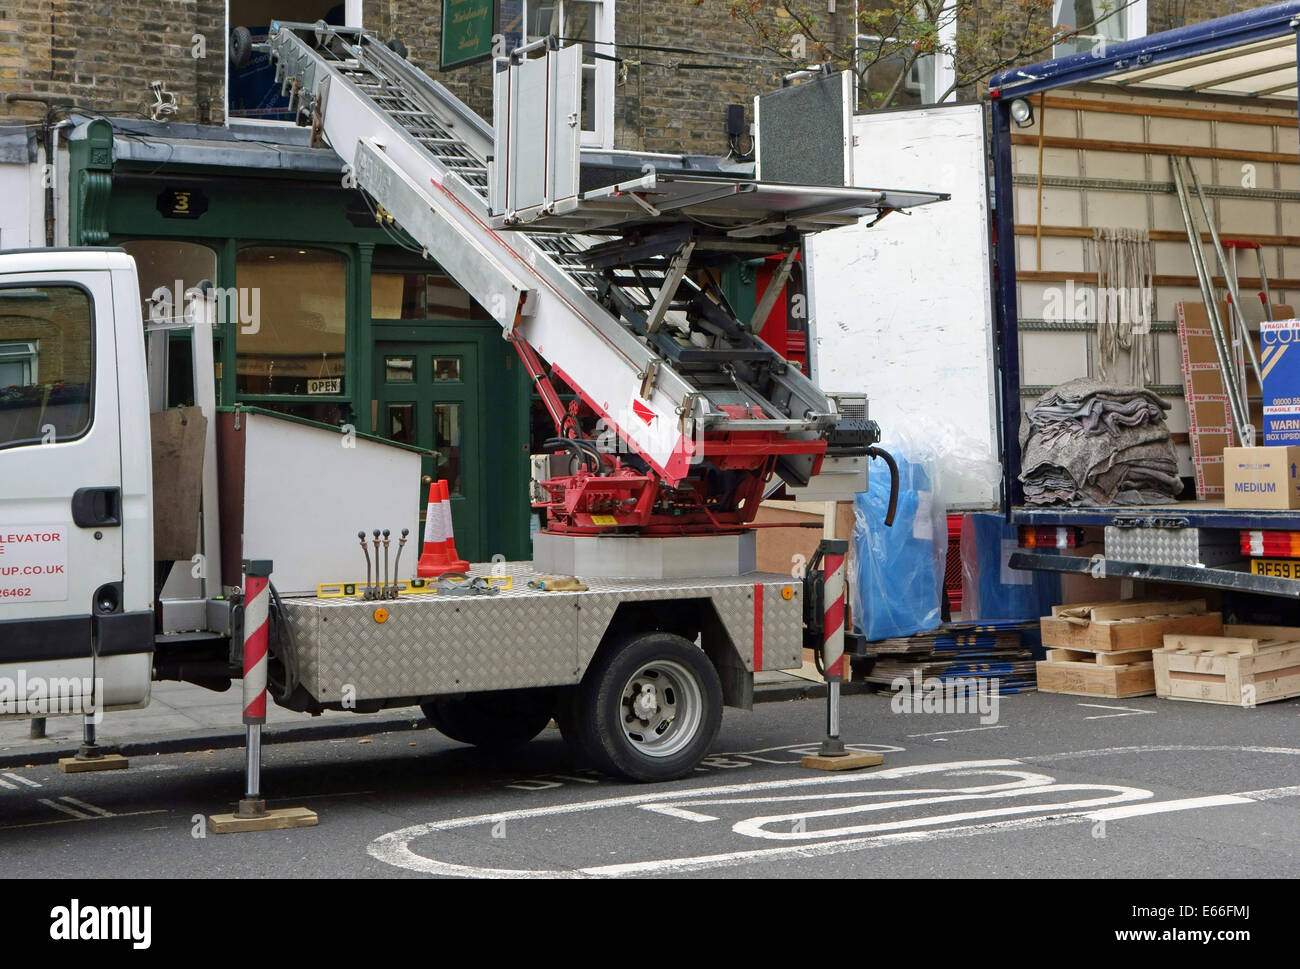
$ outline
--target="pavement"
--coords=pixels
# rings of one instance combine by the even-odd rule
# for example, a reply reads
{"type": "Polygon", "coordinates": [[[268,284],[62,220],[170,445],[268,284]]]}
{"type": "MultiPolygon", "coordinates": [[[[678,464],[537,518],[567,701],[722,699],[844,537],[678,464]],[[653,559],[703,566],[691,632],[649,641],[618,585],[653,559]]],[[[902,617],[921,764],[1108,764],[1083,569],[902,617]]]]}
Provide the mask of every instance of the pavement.
{"type": "MultiPolygon", "coordinates": [[[[169,682],[154,683],[151,702],[143,709],[107,713],[97,729],[97,740],[106,751],[131,756],[239,747],[246,741],[241,719],[243,700],[239,683],[221,694],[189,683],[169,682]]],[[[262,742],[268,744],[355,737],[398,731],[429,729],[419,707],[397,708],[368,715],[332,710],[317,716],[285,710],[270,702],[262,742]]],[[[80,717],[47,718],[44,738],[31,739],[29,720],[0,721],[0,768],[55,763],[59,758],[75,755],[82,738],[82,722],[80,717]]],[[[758,673],[755,679],[755,703],[801,699],[823,695],[823,680],[810,662],[799,671],[758,673]]],[[[845,695],[868,691],[867,684],[844,684],[845,695]]]]}
{"type": "MultiPolygon", "coordinates": [[[[430,729],[303,743],[280,743],[263,754],[262,788],[272,808],[309,808],[319,815],[318,827],[217,836],[204,819],[233,809],[243,788],[244,752],[236,748],[139,756],[127,770],[65,775],[52,765],[0,769],[0,852],[7,877],[322,878],[463,876],[524,878],[557,877],[849,878],[1091,877],[1161,879],[1160,885],[1091,893],[1083,906],[1047,906],[1037,923],[1071,945],[1115,929],[1167,927],[1137,919],[1132,906],[1187,904],[1198,908],[1197,927],[1260,929],[1262,910],[1206,924],[1200,906],[1244,906],[1240,887],[1188,885],[1191,878],[1296,878],[1300,859],[1300,698],[1247,709],[1146,697],[1116,701],[1030,692],[1002,697],[989,722],[977,711],[907,711],[886,694],[850,695],[843,704],[843,734],[850,746],[884,754],[880,768],[830,773],[800,767],[801,755],[815,750],[823,729],[823,702],[764,703],[752,712],[728,708],[712,750],[688,777],[660,784],[630,784],[598,773],[573,755],[554,726],[520,749],[498,754],[459,744],[430,729]]],[[[157,927],[192,926],[192,899],[186,892],[147,890],[157,927]]],[[[1026,907],[983,906],[987,922],[970,930],[1024,934],[1026,907]]],[[[51,902],[41,912],[8,919],[17,928],[43,924],[51,902]]]]}

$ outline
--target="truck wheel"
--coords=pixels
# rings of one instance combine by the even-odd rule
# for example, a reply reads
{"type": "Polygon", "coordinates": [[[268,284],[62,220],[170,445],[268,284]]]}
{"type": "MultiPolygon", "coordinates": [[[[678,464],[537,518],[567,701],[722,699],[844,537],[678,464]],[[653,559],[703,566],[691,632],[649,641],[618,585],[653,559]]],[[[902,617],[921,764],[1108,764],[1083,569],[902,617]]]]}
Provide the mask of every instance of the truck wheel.
{"type": "Polygon", "coordinates": [[[580,746],[603,772],[635,781],[665,781],[688,775],[706,754],[721,724],[722,691],[716,671],[701,649],[683,638],[669,633],[657,632],[640,635],[596,658],[580,686],[576,728],[580,746]]]}
{"type": "Polygon", "coordinates": [[[450,739],[495,751],[504,751],[524,745],[542,732],[551,720],[554,698],[550,690],[510,690],[437,697],[421,705],[421,710],[432,726],[450,739]]]}

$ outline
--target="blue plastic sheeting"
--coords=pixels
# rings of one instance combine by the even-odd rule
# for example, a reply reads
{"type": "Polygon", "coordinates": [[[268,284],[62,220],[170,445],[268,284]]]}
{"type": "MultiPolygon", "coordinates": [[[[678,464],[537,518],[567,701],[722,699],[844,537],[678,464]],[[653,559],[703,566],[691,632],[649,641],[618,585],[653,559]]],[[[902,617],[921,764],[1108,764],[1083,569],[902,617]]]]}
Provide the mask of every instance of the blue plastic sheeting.
{"type": "Polygon", "coordinates": [[[972,514],[965,517],[962,530],[963,614],[974,620],[1013,619],[1033,619],[1050,614],[1052,606],[1061,602],[1061,581],[1058,573],[1010,569],[1008,562],[1010,555],[1018,549],[1017,527],[1006,523],[1002,516],[991,514],[972,514]]]}
{"type": "Polygon", "coordinates": [[[946,553],[947,532],[942,507],[936,505],[933,482],[925,466],[895,454],[900,476],[899,500],[893,527],[884,527],[889,495],[889,474],[871,473],[868,492],[855,496],[854,552],[857,564],[857,607],[854,624],[868,641],[904,636],[937,628],[941,623],[942,564],[946,553]]]}

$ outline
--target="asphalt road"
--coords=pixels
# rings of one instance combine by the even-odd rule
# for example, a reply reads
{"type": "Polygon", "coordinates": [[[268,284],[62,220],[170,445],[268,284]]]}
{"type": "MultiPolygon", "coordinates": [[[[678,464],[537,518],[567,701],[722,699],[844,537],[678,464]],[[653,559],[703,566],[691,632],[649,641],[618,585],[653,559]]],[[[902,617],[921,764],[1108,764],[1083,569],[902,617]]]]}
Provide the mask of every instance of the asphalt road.
{"type": "Polygon", "coordinates": [[[508,758],[488,756],[425,730],[266,747],[263,787],[273,806],[307,805],[320,813],[318,828],[236,835],[205,833],[205,816],[232,810],[242,790],[242,749],[134,757],[129,771],[68,775],[46,766],[0,770],[0,851],[8,877],[417,877],[482,874],[737,877],[1294,877],[1300,873],[1300,700],[1245,710],[1148,698],[1114,701],[1031,693],[1002,698],[997,723],[981,725],[976,715],[896,714],[882,695],[845,697],[844,736],[885,751],[884,766],[856,773],[824,773],[799,767],[799,754],[821,738],[823,705],[813,700],[766,704],[752,713],[728,710],[713,754],[691,778],[664,785],[634,785],[610,780],[574,764],[554,727],[508,758]]]}

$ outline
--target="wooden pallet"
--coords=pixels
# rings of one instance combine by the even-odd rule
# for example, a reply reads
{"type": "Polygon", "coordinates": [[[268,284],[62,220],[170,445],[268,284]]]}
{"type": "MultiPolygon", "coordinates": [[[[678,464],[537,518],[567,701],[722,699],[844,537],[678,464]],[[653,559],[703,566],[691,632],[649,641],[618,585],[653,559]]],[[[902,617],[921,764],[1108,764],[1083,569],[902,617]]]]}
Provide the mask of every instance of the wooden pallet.
{"type": "Polygon", "coordinates": [[[1047,650],[1047,659],[1036,664],[1038,691],[1044,692],[1115,698],[1151,695],[1156,693],[1151,649],[1105,651],[1053,648],[1047,650]]]}
{"type": "Polygon", "coordinates": [[[1221,614],[1207,613],[1205,600],[1167,601],[1134,601],[1074,604],[1053,607],[1053,615],[1040,620],[1043,646],[1094,652],[1119,652],[1162,648],[1165,633],[1214,635],[1222,632],[1221,614]]]}
{"type": "Polygon", "coordinates": [[[1226,625],[1221,636],[1171,634],[1166,636],[1164,647],[1152,653],[1157,695],[1164,698],[1205,702],[1244,707],[1300,696],[1300,628],[1244,625],[1226,625]]]}

